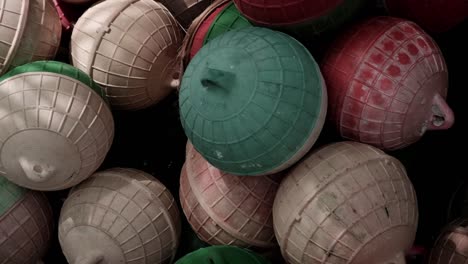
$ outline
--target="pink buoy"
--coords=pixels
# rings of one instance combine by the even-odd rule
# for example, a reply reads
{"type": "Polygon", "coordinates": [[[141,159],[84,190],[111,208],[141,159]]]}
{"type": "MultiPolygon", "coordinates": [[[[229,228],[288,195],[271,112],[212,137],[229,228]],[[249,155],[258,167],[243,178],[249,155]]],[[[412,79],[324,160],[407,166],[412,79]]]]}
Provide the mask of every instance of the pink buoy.
{"type": "Polygon", "coordinates": [[[274,235],[272,217],[272,205],[281,177],[280,175],[251,177],[247,176],[236,176],[225,173],[210,165],[189,143],[187,147],[186,162],[181,174],[180,197],[183,211],[193,229],[202,240],[212,245],[230,245],[261,249],[270,249],[278,246],[274,235]]]}
{"type": "Polygon", "coordinates": [[[387,9],[391,15],[401,16],[416,22],[425,29],[434,32],[444,32],[456,26],[465,20],[468,16],[468,1],[464,0],[449,0],[451,1],[443,0],[384,0],[387,9]]]}
{"type": "Polygon", "coordinates": [[[443,55],[434,40],[413,22],[391,17],[378,17],[366,21],[353,27],[332,44],[322,64],[323,75],[326,80],[329,94],[329,117],[336,125],[341,135],[346,138],[373,145],[383,149],[391,150],[405,147],[419,140],[427,130],[440,130],[450,128],[454,122],[454,114],[445,101],[448,87],[448,74],[443,55]]]}
{"type": "Polygon", "coordinates": [[[467,263],[468,259],[468,219],[460,218],[447,225],[442,232],[438,238],[431,252],[428,264],[463,264],[467,263]]]}

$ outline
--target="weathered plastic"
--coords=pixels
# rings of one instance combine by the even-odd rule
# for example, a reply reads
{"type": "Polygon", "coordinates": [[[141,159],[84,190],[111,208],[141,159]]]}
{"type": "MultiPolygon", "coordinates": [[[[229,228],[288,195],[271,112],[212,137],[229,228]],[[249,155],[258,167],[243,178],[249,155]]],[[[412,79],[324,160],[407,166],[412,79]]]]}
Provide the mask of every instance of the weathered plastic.
{"type": "Polygon", "coordinates": [[[290,170],[281,184],[274,202],[273,211],[275,233],[283,255],[289,264],[405,264],[404,252],[411,247],[417,230],[418,214],[416,194],[403,166],[398,160],[371,146],[355,142],[342,142],[329,145],[309,154],[303,160],[290,170]]]}
{"type": "Polygon", "coordinates": [[[180,221],[179,212],[174,198],[164,185],[147,173],[133,169],[114,168],[96,173],[87,180],[72,189],[62,208],[59,223],[59,241],[65,256],[70,264],[134,263],[151,264],[172,263],[179,243],[180,231],[180,221]]]}
{"type": "Polygon", "coordinates": [[[209,164],[189,143],[187,148],[185,168],[181,172],[180,198],[183,211],[188,221],[200,239],[212,245],[232,245],[246,248],[250,247],[262,249],[276,247],[277,243],[274,235],[271,211],[276,191],[281,179],[281,175],[254,177],[235,176],[220,171],[209,164]]]}
{"type": "Polygon", "coordinates": [[[196,32],[194,32],[194,37],[190,51],[190,57],[193,58],[198,51],[206,44],[211,40],[229,31],[234,30],[245,28],[251,26],[250,22],[244,17],[240,14],[234,3],[229,2],[217,8],[205,19],[196,32]]]}
{"type": "Polygon", "coordinates": [[[61,2],[58,1],[60,0],[52,0],[52,1],[59,16],[62,26],[65,30],[67,30],[71,29],[72,25],[72,24],[65,14],[62,9],[61,2]]]}
{"type": "Polygon", "coordinates": [[[61,34],[61,26],[60,19],[51,1],[47,0],[0,0],[0,76],[11,68],[22,65],[33,61],[54,59],[60,44],[61,34]]]}
{"type": "Polygon", "coordinates": [[[309,151],[314,144],[323,126],[327,105],[327,95],[325,85],[319,68],[306,48],[297,41],[285,34],[264,28],[250,27],[244,29],[228,32],[214,39],[201,49],[190,63],[184,75],[180,90],[179,104],[182,124],[188,137],[198,151],[216,168],[237,175],[265,175],[280,172],[293,164],[309,151]]]}
{"type": "Polygon", "coordinates": [[[178,260],[175,264],[242,264],[269,264],[269,262],[265,259],[253,252],[249,250],[236,247],[232,246],[210,246],[212,247],[203,248],[196,251],[192,252],[178,260]]]}
{"type": "Polygon", "coordinates": [[[336,40],[332,45],[322,64],[322,71],[328,87],[329,97],[329,117],[336,125],[341,135],[345,138],[373,145],[382,149],[391,150],[403,148],[419,140],[427,130],[449,129],[454,122],[454,114],[445,101],[448,87],[448,72],[442,53],[435,42],[418,26],[412,22],[392,17],[376,17],[356,25],[336,40]]]}
{"type": "Polygon", "coordinates": [[[100,166],[112,144],[114,129],[113,118],[109,107],[102,98],[104,92],[86,74],[67,64],[50,61],[40,61],[31,63],[15,68],[0,78],[0,175],[21,186],[36,190],[60,190],[74,186],[88,177],[100,166]]]}
{"type": "Polygon", "coordinates": [[[182,38],[180,28],[171,13],[161,4],[152,0],[115,0],[111,1],[104,1],[93,6],[81,16],[75,26],[72,34],[71,49],[72,60],[74,65],[88,74],[105,89],[106,94],[113,108],[120,110],[138,110],[152,106],[168,95],[174,88],[178,87],[180,74],[175,66],[177,54],[182,42],[182,38]]]}
{"type": "Polygon", "coordinates": [[[391,15],[400,16],[412,20],[425,29],[434,32],[441,32],[448,31],[462,22],[468,17],[468,1],[462,0],[452,0],[448,1],[444,0],[383,0],[387,9],[391,15]]]}
{"type": "Polygon", "coordinates": [[[214,0],[157,0],[169,9],[180,24],[184,28],[188,28],[197,16],[199,16],[214,0]]]}
{"type": "Polygon", "coordinates": [[[37,264],[45,254],[49,246],[53,231],[52,211],[46,197],[41,193],[24,189],[6,180],[6,178],[0,176],[0,263],[5,264],[15,263],[28,264],[37,264]]]}
{"type": "Polygon", "coordinates": [[[435,243],[434,247],[431,252],[428,264],[463,264],[467,263],[468,259],[468,219],[464,218],[459,218],[452,222],[447,226],[444,229],[440,235],[435,243]]]}
{"type": "Polygon", "coordinates": [[[293,25],[303,23],[320,17],[325,15],[342,4],[345,0],[312,1],[308,0],[301,0],[295,1],[285,0],[269,1],[247,0],[234,0],[234,2],[243,15],[245,16],[256,24],[267,26],[293,25]]]}

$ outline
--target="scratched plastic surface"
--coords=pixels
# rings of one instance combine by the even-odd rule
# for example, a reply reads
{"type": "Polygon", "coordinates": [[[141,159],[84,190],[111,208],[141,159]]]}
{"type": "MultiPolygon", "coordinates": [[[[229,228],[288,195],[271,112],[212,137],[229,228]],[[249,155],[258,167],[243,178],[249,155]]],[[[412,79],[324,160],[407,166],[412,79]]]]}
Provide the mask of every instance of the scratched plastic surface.
{"type": "Polygon", "coordinates": [[[0,264],[7,264],[19,263],[26,264],[36,264],[45,254],[48,249],[53,230],[53,225],[52,212],[49,204],[45,196],[41,193],[28,190],[17,186],[0,176],[0,264]]]}
{"type": "Polygon", "coordinates": [[[86,181],[73,188],[64,204],[60,215],[59,226],[59,240],[63,251],[69,263],[114,263],[137,264],[152,264],[173,263],[178,245],[181,230],[179,212],[175,201],[168,189],[152,176],[141,171],[133,169],[114,168],[96,173],[86,181]]]}
{"type": "Polygon", "coordinates": [[[341,135],[346,138],[373,145],[383,149],[399,149],[418,141],[427,130],[448,129],[454,122],[453,113],[445,102],[448,86],[448,74],[446,64],[439,48],[432,38],[421,30],[421,28],[412,22],[390,17],[376,17],[356,25],[341,36],[331,46],[328,53],[322,63],[322,69],[329,93],[329,117],[336,125],[341,135]]]}
{"type": "Polygon", "coordinates": [[[72,187],[90,176],[102,163],[112,144],[114,133],[114,123],[112,114],[109,107],[103,97],[103,92],[87,75],[70,65],[53,61],[36,61],[15,68],[0,78],[0,152],[0,174],[17,184],[33,190],[60,190],[72,187]]]}
{"type": "Polygon", "coordinates": [[[449,0],[451,1],[443,0],[384,0],[386,7],[391,15],[400,16],[414,21],[424,29],[435,32],[443,32],[451,29],[465,20],[468,16],[468,1],[464,0],[449,0]]]}
{"type": "Polygon", "coordinates": [[[120,110],[137,110],[149,107],[157,103],[168,95],[175,86],[174,81],[178,81],[178,74],[174,67],[175,59],[182,42],[181,30],[171,13],[161,4],[152,0],[114,0],[99,3],[91,7],[80,17],[73,30],[71,41],[71,53],[73,65],[88,74],[105,89],[108,98],[113,108],[120,110]]]}
{"type": "Polygon", "coordinates": [[[273,229],[272,216],[271,212],[274,198],[281,179],[281,175],[257,177],[250,177],[236,176],[224,173],[212,166],[188,143],[187,147],[186,162],[181,174],[180,198],[183,210],[192,228],[202,240],[212,245],[232,245],[242,247],[271,248],[277,245],[273,229]]]}
{"type": "Polygon", "coordinates": [[[325,15],[337,7],[345,1],[343,0],[297,0],[293,1],[287,0],[271,0],[267,1],[249,0],[234,0],[234,2],[243,15],[244,15],[253,22],[260,25],[272,26],[287,25],[292,25],[297,24],[315,19],[325,15]]]}
{"type": "Polygon", "coordinates": [[[455,220],[449,224],[443,229],[434,246],[431,252],[428,264],[466,264],[468,261],[468,219],[464,218],[459,219],[455,220]]]}
{"type": "Polygon", "coordinates": [[[283,255],[289,264],[404,264],[404,251],[411,247],[417,230],[418,212],[416,194],[403,166],[398,160],[373,147],[355,142],[342,142],[329,145],[315,152],[311,152],[298,164],[289,171],[279,188],[273,205],[273,218],[275,233],[283,255]]]}
{"type": "Polygon", "coordinates": [[[61,24],[60,19],[51,1],[47,0],[0,0],[0,74],[4,73],[11,68],[33,61],[53,59],[57,52],[61,38],[61,24]]]}

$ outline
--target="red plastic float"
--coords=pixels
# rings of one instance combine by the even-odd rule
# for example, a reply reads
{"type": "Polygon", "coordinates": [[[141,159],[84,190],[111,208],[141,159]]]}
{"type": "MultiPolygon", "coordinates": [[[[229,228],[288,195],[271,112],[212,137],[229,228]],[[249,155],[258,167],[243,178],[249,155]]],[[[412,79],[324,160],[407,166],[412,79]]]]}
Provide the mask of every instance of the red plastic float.
{"type": "Polygon", "coordinates": [[[293,1],[289,0],[270,0],[266,1],[252,0],[234,0],[234,2],[243,15],[256,24],[268,26],[286,26],[300,24],[321,17],[342,4],[346,0],[297,0],[293,1]]]}
{"type": "Polygon", "coordinates": [[[426,130],[438,130],[450,128],[454,121],[453,113],[445,101],[448,84],[447,68],[441,52],[436,43],[415,23],[401,19],[389,17],[378,17],[366,21],[352,28],[333,43],[323,62],[323,75],[327,82],[329,94],[329,117],[335,123],[343,137],[373,145],[383,149],[399,149],[419,140],[426,130]]]}

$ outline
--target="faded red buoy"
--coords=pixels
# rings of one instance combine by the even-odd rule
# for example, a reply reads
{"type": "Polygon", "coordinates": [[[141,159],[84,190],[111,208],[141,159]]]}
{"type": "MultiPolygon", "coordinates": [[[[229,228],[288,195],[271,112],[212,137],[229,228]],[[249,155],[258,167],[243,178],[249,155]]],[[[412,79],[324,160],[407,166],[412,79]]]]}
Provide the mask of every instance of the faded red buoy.
{"type": "Polygon", "coordinates": [[[327,83],[329,95],[329,117],[335,123],[343,137],[376,146],[383,149],[398,149],[414,143],[422,137],[426,130],[438,130],[450,128],[454,122],[454,114],[445,101],[448,87],[448,72],[443,56],[435,41],[413,22],[391,17],[378,17],[366,21],[353,27],[333,43],[322,64],[322,70],[327,83]]]}
{"type": "Polygon", "coordinates": [[[465,20],[468,16],[468,1],[464,0],[449,0],[451,1],[443,0],[384,0],[387,9],[390,13],[392,15],[400,16],[414,21],[427,30],[434,32],[441,32],[449,30],[465,20]]]}
{"type": "Polygon", "coordinates": [[[467,263],[468,259],[468,219],[464,218],[460,218],[447,225],[444,229],[437,240],[431,253],[428,264],[463,264],[467,263]]]}
{"type": "Polygon", "coordinates": [[[219,170],[211,165],[195,150],[190,142],[187,146],[186,162],[181,174],[180,198],[183,211],[188,221],[199,238],[212,245],[232,245],[242,247],[251,247],[259,249],[270,249],[277,246],[273,230],[272,213],[273,202],[281,177],[279,174],[267,176],[251,177],[230,175],[219,170]]]}

